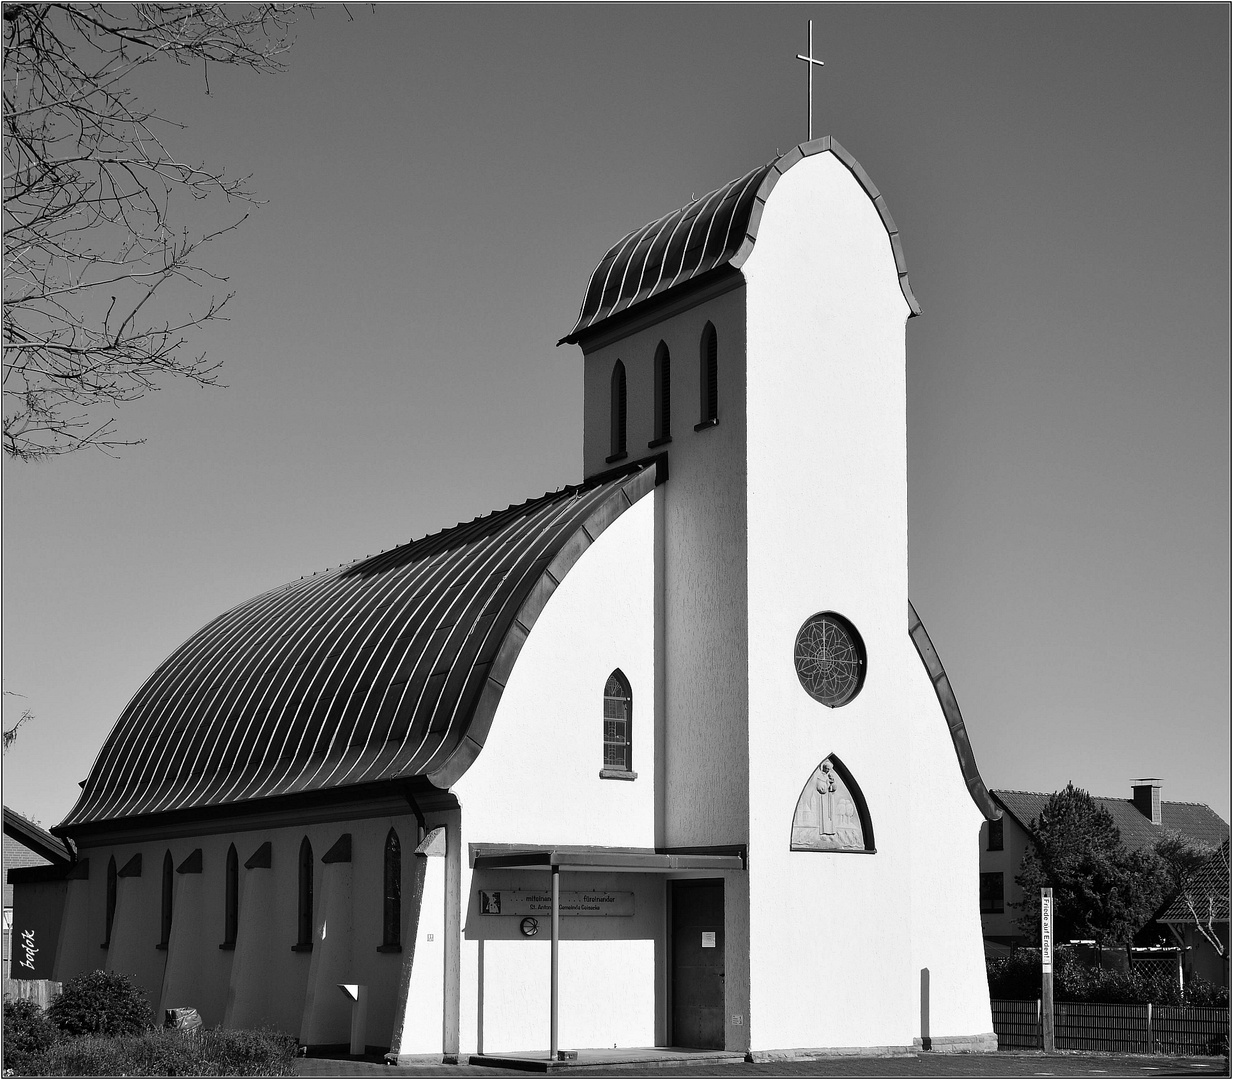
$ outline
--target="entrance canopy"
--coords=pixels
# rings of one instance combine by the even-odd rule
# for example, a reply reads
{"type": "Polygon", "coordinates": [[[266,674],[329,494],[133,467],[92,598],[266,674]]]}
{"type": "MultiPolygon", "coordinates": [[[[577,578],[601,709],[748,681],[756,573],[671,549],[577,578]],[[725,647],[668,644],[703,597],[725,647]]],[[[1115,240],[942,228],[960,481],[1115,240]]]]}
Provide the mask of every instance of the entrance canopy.
{"type": "Polygon", "coordinates": [[[504,844],[470,844],[470,862],[474,869],[497,869],[578,871],[680,874],[684,872],[690,875],[746,869],[746,850],[744,845],[683,850],[678,849],[628,848],[563,845],[539,847],[504,844]]]}
{"type": "Polygon", "coordinates": [[[560,879],[562,872],[661,874],[676,877],[712,877],[725,871],[745,871],[747,850],[744,845],[683,849],[632,848],[569,845],[537,846],[480,843],[469,845],[470,863],[475,870],[549,870],[551,875],[550,1038],[548,1061],[559,1061],[558,1033],[560,912],[560,879]]]}

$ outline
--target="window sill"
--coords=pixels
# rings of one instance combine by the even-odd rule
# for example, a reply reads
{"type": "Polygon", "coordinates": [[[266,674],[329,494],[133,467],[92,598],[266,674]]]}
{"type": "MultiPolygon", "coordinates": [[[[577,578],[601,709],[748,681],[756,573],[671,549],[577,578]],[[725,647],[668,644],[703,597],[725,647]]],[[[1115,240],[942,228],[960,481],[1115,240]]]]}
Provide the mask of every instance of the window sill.
{"type": "Polygon", "coordinates": [[[647,444],[649,448],[655,448],[670,443],[673,438],[669,435],[654,439],[647,444]]]}
{"type": "Polygon", "coordinates": [[[228,951],[235,951],[235,942],[223,942],[218,945],[219,950],[228,951]]]}
{"type": "Polygon", "coordinates": [[[637,772],[627,770],[609,769],[601,769],[598,776],[602,779],[614,779],[632,781],[637,779],[637,772]]]}
{"type": "Polygon", "coordinates": [[[308,943],[298,943],[290,947],[292,952],[303,953],[310,953],[313,949],[312,942],[308,943]]]}
{"type": "Polygon", "coordinates": [[[402,953],[402,948],[400,944],[384,944],[377,947],[377,953],[402,953]]]}
{"type": "Polygon", "coordinates": [[[605,458],[605,463],[610,464],[625,459],[628,455],[628,451],[623,451],[619,453],[613,454],[605,458]]]}
{"type": "Polygon", "coordinates": [[[716,426],[718,423],[718,418],[706,420],[694,425],[694,431],[696,432],[716,426]]]}

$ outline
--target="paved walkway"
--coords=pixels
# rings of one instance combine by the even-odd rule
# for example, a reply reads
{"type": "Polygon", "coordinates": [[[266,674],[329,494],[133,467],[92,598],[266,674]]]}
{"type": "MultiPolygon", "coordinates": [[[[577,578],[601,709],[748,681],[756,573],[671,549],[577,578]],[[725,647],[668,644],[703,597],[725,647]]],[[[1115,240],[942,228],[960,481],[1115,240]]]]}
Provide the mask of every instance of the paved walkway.
{"type": "MultiPolygon", "coordinates": [[[[889,1078],[970,1077],[976,1078],[1033,1077],[1135,1078],[1144,1077],[1230,1077],[1228,1059],[1207,1057],[1170,1057],[1155,1055],[1110,1055],[1080,1052],[1054,1054],[1003,1051],[986,1054],[919,1053],[901,1057],[856,1058],[847,1057],[810,1061],[693,1065],[631,1066],[553,1070],[552,1076],[610,1076],[629,1080],[641,1076],[662,1080],[678,1077],[714,1077],[725,1080],[747,1077],[885,1077],[889,1078]]],[[[391,1066],[372,1060],[310,1058],[297,1060],[297,1075],[311,1077],[481,1077],[502,1076],[510,1080],[536,1075],[512,1069],[465,1065],[391,1066]]]]}

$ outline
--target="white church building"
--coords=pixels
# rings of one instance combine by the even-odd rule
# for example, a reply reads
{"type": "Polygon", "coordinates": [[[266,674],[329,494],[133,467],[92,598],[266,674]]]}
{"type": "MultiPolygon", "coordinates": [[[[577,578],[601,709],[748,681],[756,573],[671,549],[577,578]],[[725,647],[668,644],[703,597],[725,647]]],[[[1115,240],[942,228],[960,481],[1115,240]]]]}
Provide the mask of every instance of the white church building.
{"type": "Polygon", "coordinates": [[[568,343],[580,346],[585,372],[582,482],[370,557],[278,587],[218,616],[170,655],[129,702],[100,751],[76,805],[54,832],[76,845],[74,866],[18,880],[14,930],[38,945],[23,976],[60,979],[99,967],[134,974],[157,1009],[193,1006],[208,1026],[275,1027],[322,1048],[359,1042],[414,1061],[611,1046],[719,1048],[759,1059],[866,1048],[995,1048],[978,909],[980,824],[999,815],[979,776],[946,674],[908,598],[905,321],[917,313],[895,224],[867,174],[835,141],[812,140],[621,239],[596,267],[568,343]]]}

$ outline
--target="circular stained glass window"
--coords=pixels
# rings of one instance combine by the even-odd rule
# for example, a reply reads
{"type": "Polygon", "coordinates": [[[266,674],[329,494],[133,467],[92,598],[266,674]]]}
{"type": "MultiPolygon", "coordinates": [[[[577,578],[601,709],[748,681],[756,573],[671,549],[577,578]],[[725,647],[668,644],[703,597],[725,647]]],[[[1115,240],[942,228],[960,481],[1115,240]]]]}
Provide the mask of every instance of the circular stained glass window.
{"type": "Polygon", "coordinates": [[[866,659],[864,644],[857,630],[848,620],[833,612],[823,612],[808,618],[797,634],[794,655],[796,670],[802,686],[814,699],[831,708],[839,707],[849,702],[860,692],[865,675],[866,659]]]}

